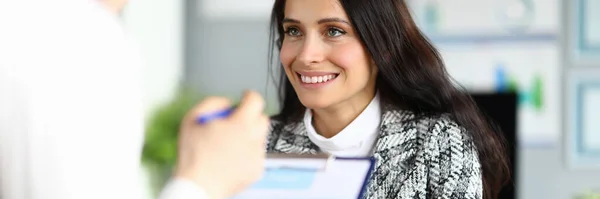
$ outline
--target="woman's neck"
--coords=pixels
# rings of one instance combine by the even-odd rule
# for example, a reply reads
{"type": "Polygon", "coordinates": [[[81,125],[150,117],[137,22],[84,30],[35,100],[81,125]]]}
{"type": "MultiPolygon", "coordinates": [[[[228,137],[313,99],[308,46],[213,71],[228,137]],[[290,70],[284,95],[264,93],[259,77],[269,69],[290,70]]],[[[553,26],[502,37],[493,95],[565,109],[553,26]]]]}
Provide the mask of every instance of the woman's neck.
{"type": "Polygon", "coordinates": [[[334,106],[323,109],[313,109],[312,112],[313,116],[313,120],[312,124],[317,132],[322,136],[326,138],[330,138],[336,135],[340,132],[360,115],[370,103],[376,95],[374,91],[370,96],[360,97],[360,99],[349,100],[341,103],[334,106]]]}

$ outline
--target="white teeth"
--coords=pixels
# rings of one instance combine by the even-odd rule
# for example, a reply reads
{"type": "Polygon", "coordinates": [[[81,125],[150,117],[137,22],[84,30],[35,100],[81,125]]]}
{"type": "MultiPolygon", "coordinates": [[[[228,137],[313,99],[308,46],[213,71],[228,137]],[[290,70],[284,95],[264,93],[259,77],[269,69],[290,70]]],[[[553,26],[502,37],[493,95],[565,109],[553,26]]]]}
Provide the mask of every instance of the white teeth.
{"type": "Polygon", "coordinates": [[[321,83],[326,82],[335,78],[338,75],[334,75],[316,76],[305,76],[301,75],[301,81],[304,83],[321,83]]]}

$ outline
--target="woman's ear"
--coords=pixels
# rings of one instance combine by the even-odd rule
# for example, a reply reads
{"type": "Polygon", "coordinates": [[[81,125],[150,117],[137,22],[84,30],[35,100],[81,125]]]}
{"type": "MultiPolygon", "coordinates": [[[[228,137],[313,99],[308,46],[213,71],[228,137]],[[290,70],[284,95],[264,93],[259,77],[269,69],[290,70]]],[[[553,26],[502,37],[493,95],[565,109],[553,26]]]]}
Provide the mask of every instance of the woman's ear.
{"type": "Polygon", "coordinates": [[[372,58],[370,62],[371,72],[374,77],[377,76],[378,70],[378,68],[374,60],[372,58]]]}

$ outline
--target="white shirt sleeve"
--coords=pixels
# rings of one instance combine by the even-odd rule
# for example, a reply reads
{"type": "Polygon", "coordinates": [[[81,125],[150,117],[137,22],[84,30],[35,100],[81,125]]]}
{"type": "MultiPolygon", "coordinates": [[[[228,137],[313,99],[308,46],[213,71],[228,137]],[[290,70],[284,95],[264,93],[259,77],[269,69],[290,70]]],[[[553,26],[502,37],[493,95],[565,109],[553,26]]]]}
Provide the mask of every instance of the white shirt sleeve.
{"type": "Polygon", "coordinates": [[[7,16],[12,22],[1,20],[3,28],[0,51],[0,71],[2,79],[0,89],[0,157],[0,179],[2,199],[97,199],[116,198],[131,199],[142,198],[143,190],[140,175],[140,160],[143,141],[144,119],[141,97],[141,66],[132,54],[123,30],[115,18],[91,1],[37,1],[36,6],[26,5],[11,7],[15,11],[13,16],[7,16]]]}
{"type": "Polygon", "coordinates": [[[165,187],[160,194],[159,199],[209,199],[205,191],[200,187],[199,187],[194,183],[190,181],[182,179],[172,179],[165,187]]]}
{"type": "MultiPolygon", "coordinates": [[[[108,199],[141,199],[143,194],[140,172],[140,164],[144,125],[143,118],[141,64],[116,19],[90,1],[70,0],[38,1],[34,7],[27,4],[0,5],[0,23],[4,28],[0,43],[0,112],[0,199],[108,199]]],[[[192,182],[180,179],[172,179],[162,192],[159,199],[208,199],[206,193],[192,182]]]]}

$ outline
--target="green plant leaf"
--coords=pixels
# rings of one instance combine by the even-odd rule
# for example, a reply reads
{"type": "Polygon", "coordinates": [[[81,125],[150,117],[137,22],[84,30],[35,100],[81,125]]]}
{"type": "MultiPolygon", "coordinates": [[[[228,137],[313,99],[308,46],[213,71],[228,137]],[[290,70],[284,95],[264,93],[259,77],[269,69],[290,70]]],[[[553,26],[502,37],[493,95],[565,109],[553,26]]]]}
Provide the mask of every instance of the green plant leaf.
{"type": "Polygon", "coordinates": [[[170,166],[174,164],[176,160],[177,148],[176,146],[180,124],[186,113],[193,107],[200,97],[195,95],[191,92],[183,90],[175,95],[170,101],[158,107],[155,110],[149,119],[146,129],[145,141],[142,154],[142,161],[146,163],[150,163],[158,165],[170,166]]]}

